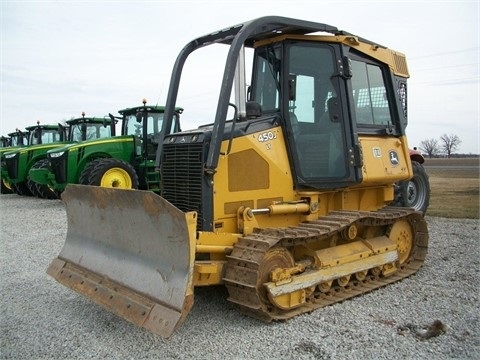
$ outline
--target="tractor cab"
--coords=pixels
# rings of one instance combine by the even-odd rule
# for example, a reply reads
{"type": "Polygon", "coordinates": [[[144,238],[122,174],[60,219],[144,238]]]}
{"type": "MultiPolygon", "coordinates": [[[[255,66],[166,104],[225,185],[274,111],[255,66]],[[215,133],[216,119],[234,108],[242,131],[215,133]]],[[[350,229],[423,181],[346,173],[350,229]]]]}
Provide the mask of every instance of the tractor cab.
{"type": "MultiPolygon", "coordinates": [[[[143,106],[128,108],[118,111],[122,116],[122,129],[121,131],[123,136],[129,135],[133,135],[135,139],[135,152],[137,156],[140,156],[144,159],[153,160],[155,159],[158,146],[158,141],[162,128],[165,106],[150,106],[146,105],[146,100],[143,100],[143,106]]],[[[170,133],[181,131],[180,126],[180,115],[184,110],[178,106],[175,110],[175,121],[172,122],[170,133]]]]}
{"type": "Polygon", "coordinates": [[[16,129],[16,131],[8,134],[8,136],[10,140],[10,146],[13,147],[22,146],[26,146],[30,143],[28,143],[29,139],[29,131],[25,132],[20,131],[22,130],[16,129]]]}
{"type": "Polygon", "coordinates": [[[65,141],[67,134],[66,128],[60,124],[56,125],[40,125],[40,122],[37,122],[37,125],[28,127],[25,128],[29,131],[29,138],[28,145],[34,145],[45,144],[61,142],[65,141]]]}
{"type": "Polygon", "coordinates": [[[85,112],[82,112],[82,117],[68,120],[66,122],[68,126],[68,138],[70,142],[77,142],[110,137],[115,135],[115,126],[118,120],[109,118],[89,117],[85,117],[85,112]]]}

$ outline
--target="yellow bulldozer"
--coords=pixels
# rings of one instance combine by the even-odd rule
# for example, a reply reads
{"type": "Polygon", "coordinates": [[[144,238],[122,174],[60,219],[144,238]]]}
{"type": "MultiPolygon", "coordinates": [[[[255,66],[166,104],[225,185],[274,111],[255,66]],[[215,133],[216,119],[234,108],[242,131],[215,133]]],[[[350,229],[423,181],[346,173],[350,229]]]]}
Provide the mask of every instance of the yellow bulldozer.
{"type": "Polygon", "coordinates": [[[412,209],[388,206],[394,199],[394,183],[412,178],[412,168],[405,131],[407,124],[407,79],[409,75],[405,55],[327,24],[268,15],[200,37],[187,44],[177,57],[172,73],[156,160],[161,178],[161,195],[146,191],[69,185],[62,197],[67,209],[68,229],[64,247],[46,271],[55,279],[129,321],[168,339],[193,307],[195,287],[223,284],[227,287],[230,301],[246,314],[265,321],[284,320],[367,292],[415,273],[424,262],[428,245],[428,230],[423,214],[412,209]],[[182,70],[189,54],[205,46],[228,46],[228,51],[214,119],[197,129],[168,134],[174,117],[182,70]],[[246,85],[246,50],[252,53],[251,83],[246,85]]]}

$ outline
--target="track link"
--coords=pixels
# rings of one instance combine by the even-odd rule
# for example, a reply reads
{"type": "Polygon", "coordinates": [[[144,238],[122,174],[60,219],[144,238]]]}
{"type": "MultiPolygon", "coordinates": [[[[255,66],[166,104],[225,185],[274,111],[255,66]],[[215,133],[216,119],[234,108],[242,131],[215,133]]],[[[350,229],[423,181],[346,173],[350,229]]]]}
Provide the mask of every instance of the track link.
{"type": "Polygon", "coordinates": [[[319,308],[343,301],[349,298],[360,295],[407,277],[417,272],[424,262],[428,247],[428,231],[426,222],[421,214],[405,208],[387,207],[375,212],[351,211],[335,211],[317,220],[299,224],[295,227],[276,229],[260,229],[249,235],[239,239],[228,259],[224,280],[229,292],[228,300],[238,305],[241,311],[250,316],[268,322],[275,320],[286,320],[300,314],[310,312],[319,308]],[[268,251],[278,247],[290,249],[294,246],[309,243],[330,241],[331,246],[335,245],[336,239],[353,224],[364,226],[383,227],[387,229],[396,222],[401,220],[407,220],[413,228],[413,246],[409,258],[392,274],[385,277],[371,271],[364,279],[360,281],[352,277],[346,286],[333,286],[326,292],[319,291],[318,287],[310,294],[306,302],[299,307],[288,310],[282,310],[270,304],[263,290],[263,284],[259,284],[263,259],[268,251]]]}

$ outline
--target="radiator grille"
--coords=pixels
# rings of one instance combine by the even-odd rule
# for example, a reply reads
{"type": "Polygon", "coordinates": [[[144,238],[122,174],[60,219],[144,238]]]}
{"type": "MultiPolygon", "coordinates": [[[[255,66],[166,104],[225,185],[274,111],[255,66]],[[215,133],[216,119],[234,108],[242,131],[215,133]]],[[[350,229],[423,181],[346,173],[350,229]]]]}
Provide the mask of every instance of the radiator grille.
{"type": "Polygon", "coordinates": [[[174,205],[179,209],[185,212],[190,211],[194,211],[198,212],[197,227],[200,231],[203,220],[202,191],[203,175],[203,143],[186,143],[184,144],[164,144],[161,166],[162,196],[174,205]]]}
{"type": "Polygon", "coordinates": [[[18,161],[19,157],[18,155],[11,159],[6,159],[6,164],[8,175],[10,179],[15,179],[17,178],[18,168],[18,161]]]}
{"type": "Polygon", "coordinates": [[[66,167],[67,159],[64,157],[66,156],[62,156],[58,158],[49,158],[50,166],[51,166],[51,170],[55,176],[55,181],[59,183],[63,183],[67,182],[66,167]]]}

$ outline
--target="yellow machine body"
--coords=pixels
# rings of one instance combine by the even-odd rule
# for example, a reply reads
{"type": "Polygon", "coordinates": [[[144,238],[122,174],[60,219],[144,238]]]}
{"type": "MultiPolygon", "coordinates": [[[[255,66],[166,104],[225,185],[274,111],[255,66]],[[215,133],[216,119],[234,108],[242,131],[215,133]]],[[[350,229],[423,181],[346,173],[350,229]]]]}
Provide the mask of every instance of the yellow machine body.
{"type": "MultiPolygon", "coordinates": [[[[162,193],[69,185],[63,195],[68,217],[68,232],[64,247],[47,272],[60,282],[134,323],[164,337],[170,337],[193,307],[194,287],[225,284],[228,288],[230,300],[248,315],[265,321],[282,320],[358,295],[415,273],[422,265],[428,247],[428,230],[423,215],[410,209],[389,207],[394,195],[394,183],[413,176],[406,136],[406,99],[403,93],[408,75],[405,57],[401,54],[325,25],[269,16],[200,38],[190,44],[192,48],[214,43],[229,43],[233,54],[238,54],[241,42],[255,49],[256,56],[250,102],[261,102],[249,117],[240,111],[232,121],[226,123],[224,111],[229,105],[229,90],[220,96],[215,123],[195,130],[165,135],[156,159],[161,171],[162,193]],[[370,98],[362,103],[358,74],[359,64],[382,69],[385,86],[370,85],[370,98]],[[330,65],[334,75],[324,77],[323,66],[308,72],[309,55],[301,60],[304,49],[321,44],[321,54],[333,54],[339,58],[329,63],[331,56],[324,56],[326,70],[330,65]],[[270,76],[269,63],[278,74],[272,81],[278,81],[271,111],[268,104],[269,91],[264,78],[270,76]],[[309,86],[322,93],[313,100],[302,101],[302,92],[309,86]],[[295,72],[318,76],[319,86],[300,77],[295,72]],[[359,120],[369,105],[371,114],[370,124],[359,120]],[[333,36],[305,35],[320,30],[331,32],[333,36]],[[304,121],[297,130],[294,114],[304,121]],[[373,100],[376,89],[381,89],[382,95],[373,100]],[[323,90],[324,78],[332,88],[323,90]],[[388,103],[390,108],[371,105],[388,103]]],[[[188,45],[180,55],[175,66],[165,112],[166,126],[174,108],[177,88],[188,45]]],[[[239,66],[239,57],[228,58],[223,85],[227,91],[233,82],[232,60],[239,66]]],[[[373,84],[374,72],[368,81],[373,84]]]]}

